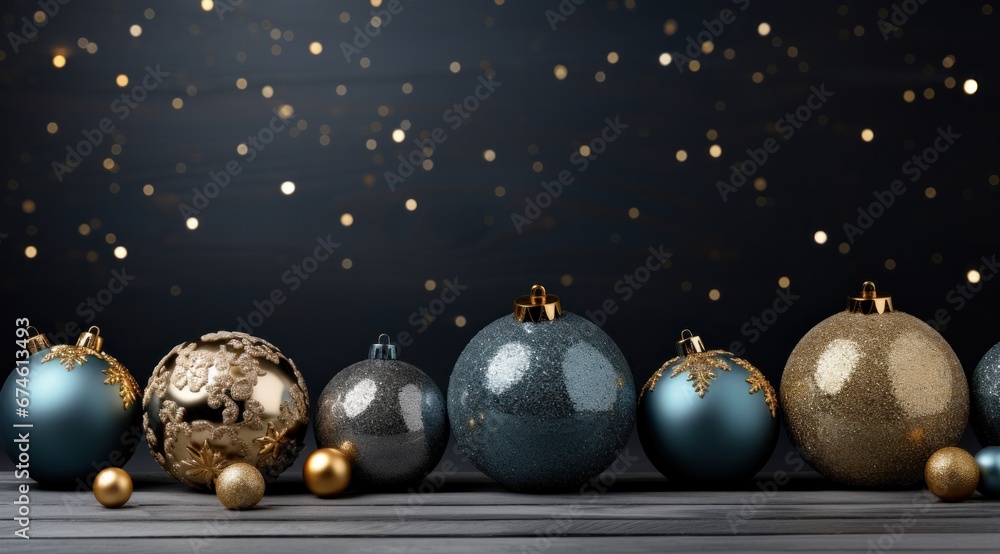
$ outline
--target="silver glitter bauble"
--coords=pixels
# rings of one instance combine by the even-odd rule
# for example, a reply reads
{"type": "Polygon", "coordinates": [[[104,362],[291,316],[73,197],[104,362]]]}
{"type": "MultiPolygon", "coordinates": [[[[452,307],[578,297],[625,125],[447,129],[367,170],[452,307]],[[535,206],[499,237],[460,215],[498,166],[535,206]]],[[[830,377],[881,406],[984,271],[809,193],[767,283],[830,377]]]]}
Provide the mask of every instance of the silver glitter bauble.
{"type": "Polygon", "coordinates": [[[414,366],[396,359],[395,346],[388,343],[388,335],[381,335],[379,344],[372,345],[368,359],[356,363],[340,371],[327,385],[320,396],[315,418],[315,432],[319,448],[336,448],[351,459],[351,484],[360,488],[381,489],[401,488],[421,480],[437,465],[447,445],[449,430],[443,394],[431,378],[414,366]]]}
{"type": "Polygon", "coordinates": [[[478,333],[463,351],[454,368],[448,390],[448,412],[458,444],[477,468],[509,489],[525,492],[539,492],[577,487],[601,473],[616,459],[628,440],[634,422],[636,398],[632,375],[625,358],[609,336],[588,320],[570,313],[563,313],[558,298],[536,285],[531,295],[515,300],[515,315],[502,316],[478,333]]]}
{"type": "Polygon", "coordinates": [[[926,460],[937,450],[957,443],[967,424],[969,408],[969,388],[958,358],[942,336],[918,318],[892,309],[891,296],[877,294],[872,283],[865,282],[861,296],[849,298],[848,310],[827,318],[807,333],[790,354],[781,382],[780,397],[790,437],[806,461],[830,479],[847,484],[870,487],[904,486],[923,479],[926,460]]]}
{"type": "Polygon", "coordinates": [[[1000,344],[997,344],[982,358],[972,375],[970,382],[971,396],[971,422],[976,435],[983,446],[1000,446],[1000,344]]]}
{"type": "Polygon", "coordinates": [[[151,453],[158,463],[178,481],[198,489],[209,490],[222,470],[235,463],[244,462],[256,467],[267,481],[272,481],[293,462],[304,446],[304,438],[309,419],[308,392],[304,381],[293,362],[272,345],[260,339],[243,333],[220,332],[204,335],[199,341],[177,345],[154,369],[144,393],[143,404],[145,411],[143,422],[151,453]]]}

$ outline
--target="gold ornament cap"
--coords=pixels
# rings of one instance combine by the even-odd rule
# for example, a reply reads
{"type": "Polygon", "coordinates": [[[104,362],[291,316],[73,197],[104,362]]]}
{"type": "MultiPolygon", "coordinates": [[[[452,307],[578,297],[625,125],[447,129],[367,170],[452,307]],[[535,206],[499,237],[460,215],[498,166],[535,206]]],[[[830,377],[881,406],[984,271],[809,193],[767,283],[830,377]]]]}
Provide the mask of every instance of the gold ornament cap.
{"type": "Polygon", "coordinates": [[[675,344],[679,356],[686,356],[695,353],[705,352],[706,349],[700,337],[700,336],[695,335],[688,329],[684,329],[681,333],[681,339],[675,344]]]}
{"type": "Polygon", "coordinates": [[[894,311],[890,294],[886,293],[878,293],[874,283],[870,281],[865,281],[862,285],[862,290],[860,295],[852,296],[848,297],[847,311],[852,313],[875,314],[880,314],[894,311]]]}
{"type": "Polygon", "coordinates": [[[379,335],[377,343],[371,345],[369,351],[369,359],[376,360],[397,360],[397,352],[396,345],[390,344],[390,338],[388,334],[383,333],[379,335]]]}
{"type": "Polygon", "coordinates": [[[34,354],[45,349],[51,348],[51,344],[47,337],[39,332],[37,328],[30,326],[27,328],[29,332],[34,332],[34,335],[30,335],[27,340],[26,347],[30,354],[34,354]]]}
{"type": "Polygon", "coordinates": [[[520,322],[532,321],[531,322],[551,321],[561,316],[563,312],[561,302],[558,296],[547,293],[545,287],[537,284],[532,286],[529,295],[518,297],[514,302],[514,317],[520,322]]]}
{"type": "Polygon", "coordinates": [[[77,340],[76,346],[89,348],[97,352],[101,352],[103,347],[104,339],[100,335],[100,329],[96,326],[92,326],[85,332],[81,333],[77,340]]]}

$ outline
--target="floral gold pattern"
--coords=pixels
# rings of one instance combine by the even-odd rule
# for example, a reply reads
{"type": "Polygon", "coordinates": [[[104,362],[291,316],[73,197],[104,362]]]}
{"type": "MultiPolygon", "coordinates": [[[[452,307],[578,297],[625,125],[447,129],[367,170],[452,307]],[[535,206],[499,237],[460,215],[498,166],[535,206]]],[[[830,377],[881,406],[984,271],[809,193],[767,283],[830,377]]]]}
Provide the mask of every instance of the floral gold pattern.
{"type": "Polygon", "coordinates": [[[185,473],[190,478],[196,481],[200,481],[207,485],[212,486],[215,478],[228,464],[224,456],[220,453],[215,451],[206,439],[201,446],[188,445],[186,449],[192,459],[182,461],[181,464],[186,467],[185,473]]]}
{"type": "Polygon", "coordinates": [[[81,365],[86,362],[88,355],[96,355],[96,353],[88,348],[70,345],[56,345],[51,348],[49,352],[42,358],[41,363],[46,363],[54,359],[58,359],[61,364],[66,367],[67,371],[72,371],[77,365],[81,365]]]}
{"type": "Polygon", "coordinates": [[[140,390],[138,384],[130,373],[116,360],[107,356],[102,356],[108,363],[108,368],[101,371],[108,377],[104,380],[104,384],[115,385],[119,385],[119,395],[122,400],[124,409],[128,409],[129,406],[137,400],[140,390]]]}
{"type": "Polygon", "coordinates": [[[662,365],[646,383],[640,396],[648,391],[652,392],[656,384],[667,368],[681,360],[672,371],[670,377],[673,378],[685,372],[689,373],[687,381],[692,381],[692,385],[700,398],[704,398],[710,386],[710,382],[716,378],[714,370],[730,371],[729,365],[723,360],[715,356],[726,353],[721,350],[708,350],[710,351],[691,353],[683,357],[678,356],[669,360],[662,365]]]}

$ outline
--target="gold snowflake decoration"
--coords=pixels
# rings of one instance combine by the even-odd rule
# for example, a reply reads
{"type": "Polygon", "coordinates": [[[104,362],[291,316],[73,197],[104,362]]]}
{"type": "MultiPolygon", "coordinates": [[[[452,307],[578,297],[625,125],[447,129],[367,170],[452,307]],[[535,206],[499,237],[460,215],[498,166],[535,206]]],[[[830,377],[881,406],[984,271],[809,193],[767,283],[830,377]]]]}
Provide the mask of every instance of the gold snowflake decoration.
{"type": "Polygon", "coordinates": [[[273,421],[269,421],[267,431],[265,435],[254,439],[254,442],[261,442],[261,448],[258,454],[262,457],[275,456],[279,456],[291,439],[286,435],[287,429],[283,429],[279,431],[276,429],[273,421]]]}
{"type": "Polygon", "coordinates": [[[191,459],[182,461],[181,464],[187,468],[185,471],[187,477],[194,481],[200,481],[209,486],[213,486],[214,480],[227,464],[225,457],[220,453],[215,451],[206,439],[200,447],[188,444],[186,450],[191,459]]]}
{"type": "Polygon", "coordinates": [[[692,381],[692,385],[700,398],[704,398],[712,380],[716,379],[715,369],[726,371],[730,371],[729,365],[724,360],[717,357],[718,354],[725,354],[723,350],[710,350],[710,351],[691,353],[683,357],[678,356],[667,361],[657,370],[644,387],[642,393],[653,390],[666,369],[677,362],[669,377],[673,378],[683,373],[688,372],[687,381],[692,381]]]}
{"type": "Polygon", "coordinates": [[[122,400],[124,409],[128,409],[130,405],[136,401],[140,391],[138,384],[126,368],[119,363],[114,359],[106,356],[108,363],[108,368],[102,371],[108,378],[104,380],[104,384],[112,385],[119,384],[119,395],[122,400]]]}
{"type": "Polygon", "coordinates": [[[733,362],[747,370],[750,376],[745,381],[751,385],[749,391],[751,395],[761,391],[764,391],[764,398],[770,409],[773,418],[777,416],[777,410],[778,400],[774,389],[763,374],[755,367],[743,359],[734,357],[733,362]]]}
{"type": "Polygon", "coordinates": [[[89,348],[67,345],[56,345],[51,348],[50,352],[42,358],[41,363],[46,363],[54,359],[59,359],[60,363],[69,371],[73,370],[76,366],[86,363],[87,357],[91,352],[89,348]]]}

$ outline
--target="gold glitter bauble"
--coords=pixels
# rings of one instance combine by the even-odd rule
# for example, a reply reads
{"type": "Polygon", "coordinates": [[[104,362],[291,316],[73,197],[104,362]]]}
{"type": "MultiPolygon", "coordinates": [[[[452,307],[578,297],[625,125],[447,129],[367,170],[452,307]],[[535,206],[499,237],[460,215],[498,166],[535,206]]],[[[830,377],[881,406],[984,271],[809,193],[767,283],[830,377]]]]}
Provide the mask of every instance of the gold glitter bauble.
{"type": "Polygon", "coordinates": [[[349,457],[339,450],[331,448],[321,448],[309,455],[303,467],[303,477],[306,485],[311,492],[320,497],[332,496],[338,494],[347,488],[351,477],[351,465],[349,457]]]}
{"type": "Polygon", "coordinates": [[[123,469],[111,467],[103,470],[98,473],[93,483],[93,493],[96,499],[104,506],[110,508],[117,508],[127,503],[133,491],[133,484],[129,474],[123,469]]]}
{"type": "Polygon", "coordinates": [[[143,422],[151,453],[161,467],[180,482],[202,490],[211,490],[215,478],[227,465],[245,461],[260,470],[266,480],[272,481],[293,462],[304,446],[304,438],[309,419],[308,393],[304,380],[292,361],[271,344],[243,333],[220,332],[203,336],[200,341],[177,345],[155,368],[144,393],[143,404],[145,411],[143,422]]]}
{"type": "Polygon", "coordinates": [[[262,499],[265,491],[266,483],[260,471],[252,465],[242,462],[238,462],[228,466],[220,472],[215,481],[216,494],[221,503],[227,508],[233,510],[240,510],[252,508],[262,499]]]}
{"type": "Polygon", "coordinates": [[[978,465],[975,459],[969,452],[957,447],[945,447],[935,452],[928,460],[925,467],[925,478],[928,487],[933,494],[942,500],[948,502],[960,502],[972,497],[979,483],[980,474],[978,465]]]}
{"type": "Polygon", "coordinates": [[[969,409],[969,389],[960,362],[945,340],[923,321],[902,312],[893,311],[887,297],[876,295],[872,284],[871,295],[852,299],[848,310],[824,320],[807,333],[791,353],[781,380],[780,396],[790,438],[808,462],[826,477],[847,484],[871,487],[903,486],[921,481],[926,459],[939,448],[956,444],[966,427],[969,409]]]}

